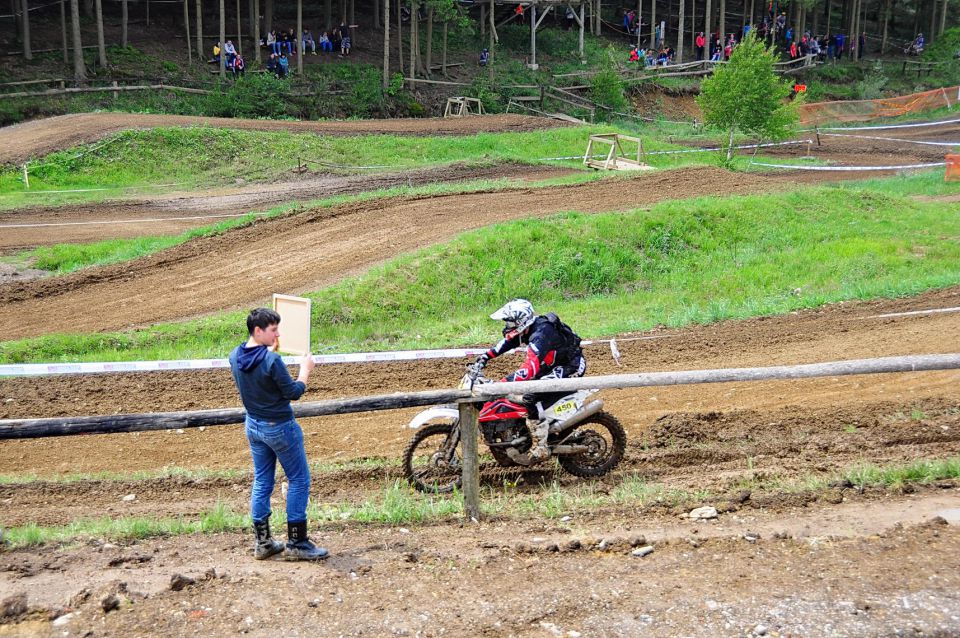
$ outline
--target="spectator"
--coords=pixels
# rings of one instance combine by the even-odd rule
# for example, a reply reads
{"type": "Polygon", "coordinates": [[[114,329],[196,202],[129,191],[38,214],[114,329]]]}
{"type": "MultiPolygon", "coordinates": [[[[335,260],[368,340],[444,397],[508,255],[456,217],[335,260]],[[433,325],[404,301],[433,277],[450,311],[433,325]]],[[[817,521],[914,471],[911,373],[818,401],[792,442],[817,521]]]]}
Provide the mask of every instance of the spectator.
{"type": "Polygon", "coordinates": [[[351,46],[351,39],[348,31],[341,37],[341,57],[344,56],[349,55],[351,46]]]}
{"type": "Polygon", "coordinates": [[[695,39],[696,55],[696,59],[699,61],[704,59],[704,52],[706,41],[703,32],[699,32],[695,39]]]}
{"type": "Polygon", "coordinates": [[[517,22],[521,24],[525,22],[525,10],[522,4],[518,4],[514,11],[514,15],[516,16],[517,22]]]}
{"type": "Polygon", "coordinates": [[[576,15],[571,5],[567,5],[565,16],[565,26],[567,31],[571,30],[576,22],[576,15]]]}
{"type": "Polygon", "coordinates": [[[640,59],[638,48],[635,45],[631,50],[629,56],[629,61],[635,63],[639,63],[640,59]]]}
{"type": "Polygon", "coordinates": [[[798,56],[797,46],[796,43],[791,41],[789,51],[791,60],[795,60],[798,56]]]}
{"type": "Polygon", "coordinates": [[[278,40],[277,35],[275,30],[271,30],[267,35],[266,40],[267,47],[269,51],[273,54],[278,56],[281,52],[280,47],[280,43],[278,40]]]}
{"type": "Polygon", "coordinates": [[[235,78],[244,75],[245,71],[245,61],[239,53],[235,58],[232,70],[235,78]]]}
{"type": "Polygon", "coordinates": [[[858,47],[857,51],[858,59],[862,59],[866,48],[866,33],[861,31],[858,41],[858,47]]]}
{"type": "Polygon", "coordinates": [[[220,42],[216,42],[213,47],[213,56],[210,62],[213,63],[219,63],[220,59],[221,49],[220,42]]]}
{"type": "Polygon", "coordinates": [[[287,77],[289,72],[289,61],[285,53],[281,53],[281,54],[278,60],[277,75],[278,79],[282,79],[287,77]]]}
{"type": "Polygon", "coordinates": [[[269,57],[266,63],[266,70],[272,74],[279,77],[278,63],[278,59],[276,53],[270,53],[269,57]]]}
{"type": "Polygon", "coordinates": [[[722,51],[720,47],[719,48],[719,41],[715,47],[711,56],[711,62],[717,62],[721,61],[722,51]]]}
{"type": "Polygon", "coordinates": [[[484,67],[488,65],[489,61],[489,51],[487,48],[483,48],[479,55],[479,66],[484,67]]]}
{"type": "Polygon", "coordinates": [[[306,55],[308,48],[312,54],[316,56],[316,43],[312,34],[310,30],[308,29],[303,32],[302,37],[302,49],[306,55]]]}
{"type": "Polygon", "coordinates": [[[319,43],[321,51],[332,52],[333,50],[333,46],[331,42],[327,32],[325,31],[320,35],[319,43]]]}
{"type": "Polygon", "coordinates": [[[227,40],[225,45],[223,51],[226,56],[226,66],[232,69],[234,61],[237,55],[237,52],[235,47],[231,40],[227,40]]]}
{"type": "Polygon", "coordinates": [[[837,33],[835,36],[835,55],[836,59],[841,59],[845,50],[845,35],[841,33],[837,33]]]}
{"type": "Polygon", "coordinates": [[[299,48],[296,35],[292,26],[288,31],[286,35],[286,40],[288,44],[289,50],[289,55],[295,55],[299,52],[299,48]]]}

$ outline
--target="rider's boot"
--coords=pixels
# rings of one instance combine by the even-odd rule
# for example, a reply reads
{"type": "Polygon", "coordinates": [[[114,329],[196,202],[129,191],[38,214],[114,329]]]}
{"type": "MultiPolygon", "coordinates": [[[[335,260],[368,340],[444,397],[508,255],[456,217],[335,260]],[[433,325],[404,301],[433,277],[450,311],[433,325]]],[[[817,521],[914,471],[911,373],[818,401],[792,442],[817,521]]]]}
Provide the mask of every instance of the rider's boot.
{"type": "Polygon", "coordinates": [[[265,518],[260,521],[253,521],[253,525],[255,533],[256,539],[254,550],[254,557],[258,560],[263,560],[282,552],[284,549],[284,544],[277,540],[273,539],[271,533],[269,525],[269,518],[265,518]]]}
{"type": "Polygon", "coordinates": [[[288,522],[288,540],[284,552],[284,558],[287,560],[320,560],[328,557],[329,553],[326,549],[315,545],[310,541],[307,535],[307,526],[305,521],[292,523],[288,522]]]}
{"type": "Polygon", "coordinates": [[[551,453],[548,445],[549,425],[546,420],[539,420],[527,419],[527,426],[531,434],[531,447],[528,453],[531,461],[536,463],[545,460],[550,457],[551,453]]]}

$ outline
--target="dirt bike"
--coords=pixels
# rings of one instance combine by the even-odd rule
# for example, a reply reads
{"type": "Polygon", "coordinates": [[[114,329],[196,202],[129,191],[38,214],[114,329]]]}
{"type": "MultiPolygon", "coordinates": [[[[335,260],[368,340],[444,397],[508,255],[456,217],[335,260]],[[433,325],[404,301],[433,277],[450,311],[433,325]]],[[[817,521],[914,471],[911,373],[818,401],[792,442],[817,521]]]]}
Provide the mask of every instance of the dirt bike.
{"type": "MultiPolygon", "coordinates": [[[[582,390],[566,395],[542,410],[541,417],[549,423],[548,444],[552,455],[564,470],[578,477],[598,477],[606,474],[618,465],[625,453],[626,434],[622,426],[614,416],[602,411],[604,401],[597,399],[587,404],[586,399],[599,390],[582,390]]],[[[461,486],[462,457],[458,449],[461,437],[458,409],[456,405],[443,405],[424,410],[414,417],[407,427],[418,429],[403,452],[403,474],[418,491],[433,493],[448,493],[461,486]]],[[[519,396],[511,395],[484,403],[479,413],[478,424],[482,438],[496,463],[504,468],[531,465],[527,453],[531,447],[531,437],[526,422],[527,410],[519,396]]],[[[489,383],[477,366],[470,366],[458,386],[462,389],[469,389],[475,384],[489,383]]]]}

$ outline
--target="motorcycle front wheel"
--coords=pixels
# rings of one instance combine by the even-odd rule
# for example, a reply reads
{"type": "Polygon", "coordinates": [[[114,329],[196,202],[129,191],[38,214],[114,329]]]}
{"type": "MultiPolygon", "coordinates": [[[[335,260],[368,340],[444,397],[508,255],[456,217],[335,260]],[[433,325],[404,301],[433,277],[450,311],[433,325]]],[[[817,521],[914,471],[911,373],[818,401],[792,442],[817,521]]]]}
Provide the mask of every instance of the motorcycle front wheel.
{"type": "Polygon", "coordinates": [[[597,477],[605,475],[617,466],[624,456],[626,445],[626,434],[624,428],[614,416],[604,412],[599,412],[575,426],[572,435],[565,439],[564,443],[572,445],[584,445],[588,447],[587,451],[574,455],[558,455],[558,462],[564,470],[578,477],[597,477]]]}
{"type": "Polygon", "coordinates": [[[449,493],[462,485],[462,459],[458,449],[460,428],[453,423],[440,423],[426,426],[418,430],[404,451],[403,460],[403,472],[408,481],[419,491],[429,493],[449,493]]]}

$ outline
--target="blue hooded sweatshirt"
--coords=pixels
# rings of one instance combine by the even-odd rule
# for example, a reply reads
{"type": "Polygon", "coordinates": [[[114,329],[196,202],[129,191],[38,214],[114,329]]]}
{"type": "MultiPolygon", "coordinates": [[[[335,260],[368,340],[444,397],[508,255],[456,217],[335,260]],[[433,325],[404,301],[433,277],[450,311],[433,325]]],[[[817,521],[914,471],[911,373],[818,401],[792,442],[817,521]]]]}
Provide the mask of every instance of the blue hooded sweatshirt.
{"type": "Polygon", "coordinates": [[[232,373],[244,406],[249,415],[261,421],[278,422],[292,420],[294,416],[289,401],[299,399],[307,389],[304,383],[293,379],[279,355],[262,345],[248,347],[241,343],[229,356],[232,373]]]}

